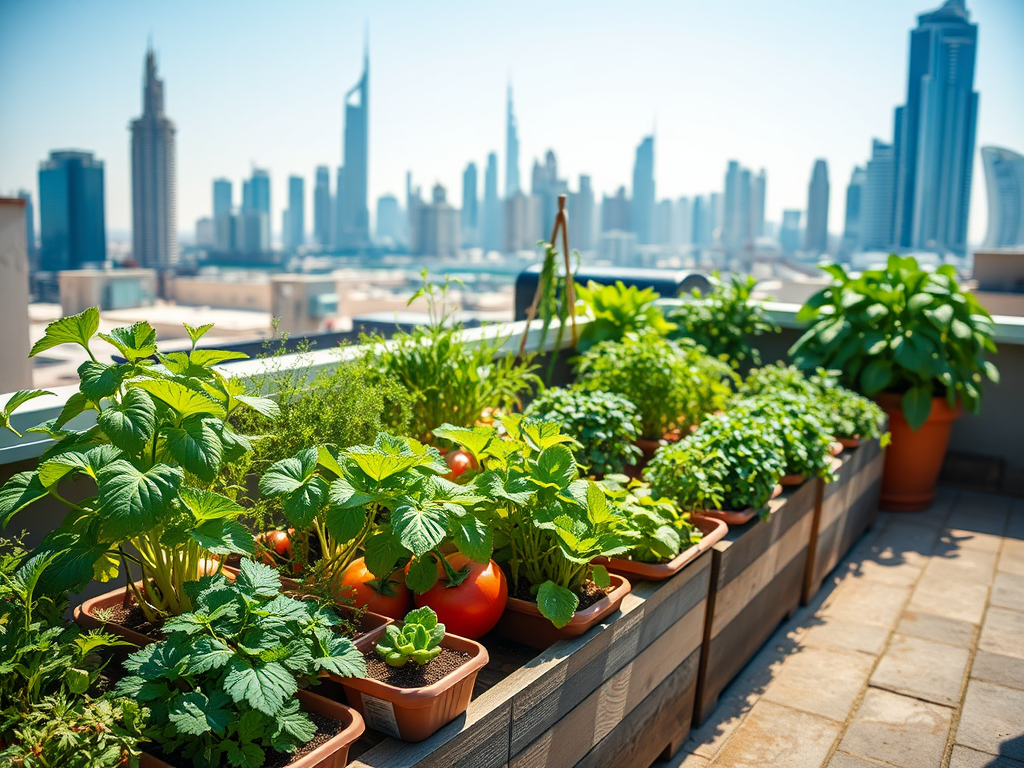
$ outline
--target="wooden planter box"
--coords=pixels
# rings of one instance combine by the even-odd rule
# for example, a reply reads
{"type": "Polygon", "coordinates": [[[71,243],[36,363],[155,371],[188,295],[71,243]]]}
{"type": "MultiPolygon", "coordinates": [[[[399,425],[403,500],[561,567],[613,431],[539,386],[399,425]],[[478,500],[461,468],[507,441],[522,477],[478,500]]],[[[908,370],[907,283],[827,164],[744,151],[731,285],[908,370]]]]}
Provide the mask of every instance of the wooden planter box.
{"type": "Polygon", "coordinates": [[[828,485],[817,480],[819,499],[813,522],[802,599],[803,604],[808,604],[817,592],[825,578],[849,551],[860,536],[873,525],[876,518],[884,463],[884,451],[876,438],[862,443],[858,448],[847,450],[835,460],[842,464],[837,471],[838,479],[828,485]]]}
{"type": "Polygon", "coordinates": [[[711,586],[708,601],[694,719],[699,726],[714,709],[720,693],[768,639],[781,621],[797,609],[801,596],[811,529],[817,500],[817,483],[811,481],[789,489],[781,496],[770,502],[771,513],[767,519],[756,518],[745,525],[734,527],[712,549],[711,586]]]}
{"type": "Polygon", "coordinates": [[[360,768],[396,768],[415,765],[424,768],[518,768],[623,765],[647,766],[660,755],[675,753],[690,731],[712,559],[707,550],[672,579],[659,582],[641,582],[624,600],[620,609],[581,637],[559,642],[542,653],[490,635],[481,640],[490,652],[491,662],[479,674],[474,696],[466,713],[421,743],[408,744],[370,731],[352,748],[350,765],[360,768]]]}

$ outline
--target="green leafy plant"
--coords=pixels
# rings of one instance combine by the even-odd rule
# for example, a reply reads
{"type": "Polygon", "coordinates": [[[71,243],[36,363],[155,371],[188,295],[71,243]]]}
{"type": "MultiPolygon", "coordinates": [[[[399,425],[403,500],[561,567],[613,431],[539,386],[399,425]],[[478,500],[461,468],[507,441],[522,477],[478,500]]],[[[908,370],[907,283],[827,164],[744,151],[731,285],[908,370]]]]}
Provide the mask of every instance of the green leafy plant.
{"type": "Polygon", "coordinates": [[[639,335],[628,334],[619,342],[606,341],[595,345],[577,360],[578,386],[588,391],[606,391],[623,396],[635,405],[640,414],[642,426],[641,437],[658,440],[672,431],[683,433],[696,424],[707,414],[720,410],[731,395],[735,375],[728,365],[707,355],[691,342],[673,342],[652,333],[639,335]]]}
{"type": "Polygon", "coordinates": [[[99,324],[96,308],[51,323],[31,355],[63,343],[79,343],[91,356],[79,369],[79,391],[70,397],[59,416],[32,429],[58,441],[40,457],[37,469],[14,475],[0,491],[0,523],[6,525],[16,513],[42,498],[52,497],[71,510],[60,528],[48,535],[39,549],[55,556],[44,577],[48,587],[59,590],[79,589],[93,577],[106,582],[134,562],[142,578],[138,587],[128,573],[128,588],[150,621],[189,610],[190,604],[182,585],[209,569],[211,555],[252,554],[252,536],[237,520],[243,509],[236,501],[214,490],[222,464],[233,462],[250,450],[250,441],[227,423],[236,409],[249,408],[271,417],[278,411],[275,402],[247,394],[243,383],[220,374],[214,364],[243,357],[242,353],[195,349],[195,344],[210,327],[186,328],[194,343],[190,352],[158,353],[155,330],[145,322],[99,335],[122,355],[124,363],[109,365],[96,361],[88,345],[99,324]],[[74,477],[95,485],[96,493],[75,504],[63,498],[59,487],[74,477]],[[81,431],[65,428],[72,418],[88,411],[95,412],[96,425],[81,431]],[[157,356],[163,367],[155,367],[152,357],[157,356]]]}
{"type": "Polygon", "coordinates": [[[519,415],[507,415],[500,420],[504,435],[495,427],[462,428],[449,425],[438,430],[437,435],[457,443],[473,455],[482,470],[472,481],[481,499],[473,512],[494,535],[496,561],[506,564],[511,580],[510,594],[518,594],[522,582],[535,595],[540,612],[558,628],[567,625],[579,605],[579,593],[589,579],[602,589],[611,584],[605,568],[591,566],[592,559],[626,553],[636,535],[625,518],[616,513],[598,484],[580,479],[579,469],[568,445],[573,441],[556,423],[523,418],[519,415]]]}
{"type": "Polygon", "coordinates": [[[829,427],[819,416],[822,404],[814,398],[785,391],[777,391],[769,395],[734,400],[730,405],[730,411],[741,417],[743,413],[768,417],[770,426],[775,429],[783,448],[787,474],[801,475],[807,478],[817,476],[829,483],[835,477],[831,466],[833,434],[829,427]]]}
{"type": "Polygon", "coordinates": [[[592,474],[599,475],[620,472],[627,466],[634,465],[642,453],[634,442],[640,435],[641,422],[636,407],[624,397],[599,390],[588,391],[577,388],[550,388],[539,394],[523,413],[528,417],[556,423],[577,441],[573,449],[576,462],[592,474]]]}
{"type": "Polygon", "coordinates": [[[509,337],[482,338],[471,342],[463,339],[463,328],[452,319],[453,311],[446,303],[447,292],[452,282],[448,277],[441,286],[428,283],[424,274],[425,284],[409,301],[425,296],[428,300],[430,323],[417,327],[410,333],[398,332],[387,343],[380,337],[365,338],[368,365],[402,385],[414,397],[412,427],[415,435],[429,443],[433,429],[444,423],[472,426],[485,408],[504,409],[520,408],[522,397],[541,384],[530,355],[520,357],[501,353],[509,337]]]}
{"type": "Polygon", "coordinates": [[[280,576],[268,566],[244,559],[234,583],[219,573],[185,585],[196,609],[167,621],[163,627],[168,639],[147,646],[130,656],[124,665],[129,674],[116,685],[116,692],[149,705],[153,717],[146,734],[167,754],[179,755],[198,768],[210,768],[227,763],[246,768],[260,768],[270,751],[291,753],[314,737],[317,729],[294,696],[300,685],[315,685],[321,672],[350,677],[365,675],[365,662],[353,643],[333,631],[339,619],[330,606],[281,594],[280,576]]]}
{"type": "Polygon", "coordinates": [[[954,267],[945,264],[933,272],[922,269],[914,258],[890,255],[884,268],[852,276],[840,264],[821,267],[833,277],[830,284],[812,296],[796,316],[811,326],[789,351],[801,368],[840,370],[842,383],[871,397],[883,391],[902,395],[902,410],[911,429],[918,429],[930,416],[933,397],[945,396],[951,408],[959,401],[970,413],[979,411],[983,378],[998,382],[998,369],[983,357],[986,351],[996,353],[991,318],[974,296],[960,288],[954,267]]]}
{"type": "Polygon", "coordinates": [[[776,425],[769,416],[745,411],[730,412],[707,419],[690,435],[678,442],[660,447],[644,472],[644,480],[650,483],[653,494],[673,499],[684,512],[699,512],[706,509],[736,510],[765,508],[778,480],[786,471],[785,450],[776,425]]]}
{"type": "Polygon", "coordinates": [[[765,314],[761,305],[750,299],[757,282],[751,275],[745,278],[735,274],[723,281],[716,271],[710,278],[712,290],[704,295],[695,289],[692,300],[685,302],[670,312],[669,318],[678,328],[672,338],[691,338],[707,350],[710,355],[725,359],[736,369],[745,364],[761,365],[759,351],[750,343],[750,339],[768,333],[778,333],[779,329],[765,314]]]}
{"type": "Polygon", "coordinates": [[[445,635],[445,627],[443,623],[438,623],[437,614],[430,608],[425,606],[413,610],[406,614],[401,627],[394,624],[388,625],[384,635],[375,648],[377,654],[391,667],[401,667],[411,662],[423,666],[439,655],[441,651],[440,644],[445,635]]]}
{"type": "Polygon", "coordinates": [[[675,502],[667,498],[654,496],[649,484],[621,475],[608,475],[598,483],[617,512],[628,519],[637,535],[629,554],[629,558],[638,562],[653,563],[667,562],[701,540],[702,532],[691,523],[689,513],[683,513],[675,502]]]}
{"type": "Polygon", "coordinates": [[[605,341],[621,341],[626,334],[651,332],[664,337],[676,329],[676,324],[666,321],[661,310],[655,303],[661,295],[652,289],[640,289],[633,286],[628,287],[621,281],[616,281],[614,285],[603,285],[590,280],[586,287],[577,286],[577,292],[591,320],[582,330],[577,347],[583,353],[593,345],[605,341]]]}

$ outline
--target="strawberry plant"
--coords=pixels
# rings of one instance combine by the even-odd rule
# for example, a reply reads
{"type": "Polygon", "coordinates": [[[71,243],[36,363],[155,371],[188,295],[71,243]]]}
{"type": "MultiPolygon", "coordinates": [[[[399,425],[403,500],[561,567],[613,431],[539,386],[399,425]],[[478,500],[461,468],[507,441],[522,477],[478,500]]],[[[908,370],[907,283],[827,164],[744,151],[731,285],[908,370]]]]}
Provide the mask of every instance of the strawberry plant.
{"type": "Polygon", "coordinates": [[[436,613],[429,607],[424,606],[413,610],[405,615],[401,628],[394,624],[388,625],[384,635],[375,648],[376,653],[391,667],[401,667],[411,662],[422,666],[438,656],[441,651],[440,644],[445,635],[445,625],[438,622],[436,613]]]}
{"type": "Polygon", "coordinates": [[[104,582],[116,577],[123,566],[129,588],[150,622],[191,609],[191,601],[182,584],[200,576],[209,565],[211,556],[253,553],[252,535],[237,521],[243,507],[217,490],[219,469],[251,450],[250,441],[227,423],[237,409],[248,408],[272,417],[277,411],[276,402],[247,394],[241,381],[227,378],[214,367],[218,363],[246,356],[240,353],[195,348],[198,341],[212,326],[186,327],[193,343],[190,352],[159,353],[155,331],[146,321],[98,335],[117,349],[124,362],[109,364],[98,361],[89,347],[99,325],[99,312],[95,308],[52,322],[30,352],[32,356],[62,343],[80,344],[91,357],[79,367],[79,388],[56,418],[31,429],[57,441],[41,455],[36,469],[14,475],[0,491],[0,524],[6,525],[16,513],[38,500],[50,496],[70,509],[61,527],[47,536],[39,549],[54,556],[44,578],[50,589],[77,590],[94,577],[104,582]],[[73,479],[92,485],[96,492],[76,504],[63,498],[60,487],[73,479]],[[67,428],[73,417],[92,411],[96,424],[80,431],[67,428]],[[141,577],[140,587],[134,584],[133,564],[141,577]]]}
{"type": "Polygon", "coordinates": [[[117,693],[147,704],[151,711],[151,724],[146,733],[165,753],[180,756],[198,768],[212,768],[226,763],[246,768],[260,768],[270,751],[291,753],[314,737],[317,729],[294,696],[300,686],[315,685],[323,672],[348,677],[365,675],[365,662],[353,643],[333,631],[339,620],[331,607],[312,600],[299,600],[281,594],[280,576],[268,566],[242,559],[240,573],[233,583],[218,573],[186,584],[194,610],[165,622],[166,640],[141,648],[124,663],[128,674],[116,686],[117,693]]]}

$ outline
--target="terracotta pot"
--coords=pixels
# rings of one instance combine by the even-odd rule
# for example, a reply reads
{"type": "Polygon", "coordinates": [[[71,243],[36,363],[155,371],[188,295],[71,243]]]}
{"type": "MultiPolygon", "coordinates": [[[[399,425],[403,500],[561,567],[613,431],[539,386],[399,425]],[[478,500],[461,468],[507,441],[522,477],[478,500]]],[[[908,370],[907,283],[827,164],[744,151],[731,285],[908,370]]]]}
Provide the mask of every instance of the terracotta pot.
{"type": "Polygon", "coordinates": [[[540,611],[535,602],[508,597],[506,608],[494,631],[501,636],[527,646],[542,650],[546,649],[558,641],[582,635],[604,618],[617,610],[623,599],[631,590],[630,584],[623,576],[611,574],[611,591],[588,608],[576,611],[568,624],[561,628],[556,628],[540,611]]]}
{"type": "Polygon", "coordinates": [[[954,409],[949,408],[946,398],[933,398],[931,414],[920,430],[912,431],[904,416],[901,408],[902,395],[884,393],[876,399],[888,416],[891,443],[886,450],[880,504],[881,508],[892,511],[920,511],[928,508],[934,499],[936,486],[948,444],[953,423],[963,412],[959,405],[954,409]]]}
{"type": "MultiPolygon", "coordinates": [[[[370,678],[344,678],[328,675],[330,679],[342,686],[349,704],[361,714],[369,727],[408,742],[420,742],[460,715],[468,708],[478,671],[488,663],[489,657],[485,648],[477,642],[446,633],[441,645],[452,650],[469,653],[470,659],[435,683],[419,688],[401,688],[370,678]]],[[[367,636],[357,640],[356,645],[364,653],[373,648],[377,641],[367,636]]]]}
{"type": "Polygon", "coordinates": [[[666,563],[645,563],[622,558],[596,558],[593,563],[605,565],[610,572],[626,577],[632,583],[641,580],[659,581],[669,578],[677,573],[701,554],[723,538],[728,529],[727,524],[721,520],[694,515],[691,519],[695,526],[700,529],[703,535],[699,542],[680,553],[677,557],[666,563]]]}
{"type": "Polygon", "coordinates": [[[853,449],[859,447],[860,443],[860,439],[857,435],[853,437],[841,437],[837,438],[837,442],[845,449],[853,449]]]}
{"type": "Polygon", "coordinates": [[[803,484],[806,480],[806,475],[799,473],[786,474],[780,479],[779,484],[783,486],[795,486],[803,484]]]}
{"type": "MultiPolygon", "coordinates": [[[[300,690],[297,694],[303,711],[316,713],[324,717],[339,721],[344,724],[343,729],[327,741],[301,757],[287,764],[287,768],[343,768],[347,765],[350,746],[365,732],[365,724],[359,713],[351,708],[310,691],[300,690]]],[[[140,768],[191,768],[184,762],[173,766],[143,751],[140,760],[140,768]]]]}
{"type": "MultiPolygon", "coordinates": [[[[749,522],[758,515],[758,510],[752,507],[749,507],[743,510],[720,510],[710,509],[701,511],[698,515],[710,518],[723,521],[729,526],[740,526],[749,522]]],[[[769,499],[775,499],[783,493],[783,486],[780,484],[776,484],[769,499]]]]}
{"type": "Polygon", "coordinates": [[[843,451],[845,447],[843,443],[838,440],[834,440],[834,441],[830,443],[829,449],[832,456],[839,456],[843,451]]]}

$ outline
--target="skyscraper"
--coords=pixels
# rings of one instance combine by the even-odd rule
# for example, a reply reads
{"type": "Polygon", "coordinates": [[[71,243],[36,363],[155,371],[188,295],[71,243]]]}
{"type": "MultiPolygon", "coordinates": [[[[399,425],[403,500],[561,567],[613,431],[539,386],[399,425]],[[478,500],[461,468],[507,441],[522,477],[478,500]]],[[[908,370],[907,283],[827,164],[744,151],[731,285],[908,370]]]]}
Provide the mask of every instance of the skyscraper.
{"type": "Polygon", "coordinates": [[[655,215],[654,143],[653,135],[644,138],[637,148],[633,174],[632,205],[631,217],[632,229],[637,235],[638,244],[652,244],[655,239],[654,235],[655,215]]]}
{"type": "Polygon", "coordinates": [[[142,267],[167,268],[178,262],[176,208],[175,126],[164,114],[163,81],[157,78],[155,55],[151,47],[146,53],[143,89],[143,115],[131,122],[133,229],[133,256],[142,267]]]}
{"type": "Polygon", "coordinates": [[[1010,247],[1024,245],[1024,156],[1005,148],[987,146],[980,149],[985,168],[988,203],[988,226],[984,244],[986,248],[1001,247],[1010,247]]]}
{"type": "Polygon", "coordinates": [[[815,161],[809,186],[808,197],[807,216],[804,249],[816,255],[826,253],[828,244],[828,226],[829,186],[827,164],[823,158],[815,161]]]}
{"type": "Polygon", "coordinates": [[[216,220],[223,216],[228,215],[232,212],[233,204],[233,193],[231,181],[223,178],[214,180],[213,185],[213,218],[216,220]]]}
{"type": "Polygon", "coordinates": [[[861,206],[861,245],[866,250],[890,250],[894,244],[894,209],[896,194],[896,160],[894,146],[873,139],[871,158],[867,164],[861,206]]]}
{"type": "Polygon", "coordinates": [[[458,255],[460,248],[460,211],[447,202],[446,190],[440,183],[433,187],[431,203],[418,206],[417,246],[413,253],[442,257],[450,257],[458,255]]]}
{"type": "Polygon", "coordinates": [[[844,257],[854,252],[861,247],[862,239],[862,229],[863,197],[867,179],[866,169],[856,166],[853,171],[846,192],[846,200],[843,237],[840,249],[840,255],[844,257]]]}
{"type": "Polygon", "coordinates": [[[467,166],[463,174],[462,208],[461,215],[462,243],[468,247],[477,245],[479,238],[478,196],[477,183],[477,166],[471,161],[467,166]]]}
{"type": "Polygon", "coordinates": [[[269,173],[265,170],[254,168],[250,179],[243,182],[243,195],[241,215],[242,220],[239,229],[242,235],[236,244],[243,254],[253,255],[269,251],[271,236],[270,226],[271,204],[271,193],[269,173]]]}
{"type": "Polygon", "coordinates": [[[693,245],[705,247],[711,245],[713,233],[709,199],[705,196],[695,196],[692,205],[692,223],[691,228],[693,245]]]}
{"type": "Polygon", "coordinates": [[[740,188],[742,181],[742,168],[736,160],[729,160],[727,166],[724,185],[724,220],[722,224],[721,242],[728,251],[741,246],[742,234],[741,222],[743,218],[740,208],[740,188]]]}
{"type": "Polygon", "coordinates": [[[544,164],[535,161],[532,176],[532,194],[540,199],[541,218],[540,223],[542,233],[544,238],[548,238],[553,230],[555,218],[558,208],[558,197],[564,194],[568,195],[568,183],[563,179],[558,178],[557,162],[553,149],[546,152],[544,164]]]}
{"type": "Polygon", "coordinates": [[[297,176],[290,176],[288,181],[289,203],[287,211],[287,227],[283,235],[284,246],[288,249],[293,250],[305,244],[305,215],[304,178],[297,176]]]}
{"type": "Polygon", "coordinates": [[[620,186],[614,196],[603,195],[601,210],[601,232],[617,231],[631,232],[631,202],[626,193],[625,187],[620,186]]]}
{"type": "Polygon", "coordinates": [[[790,254],[795,253],[800,248],[800,220],[803,212],[797,210],[784,210],[782,222],[780,230],[780,245],[783,253],[790,254]]]}
{"type": "Polygon", "coordinates": [[[750,202],[750,237],[755,239],[764,235],[766,188],[766,171],[763,169],[752,179],[750,202]]]}
{"type": "Polygon", "coordinates": [[[569,193],[567,204],[569,220],[569,242],[570,248],[582,252],[592,251],[594,247],[594,217],[595,199],[589,175],[580,175],[578,191],[569,193]]]}
{"type": "Polygon", "coordinates": [[[520,191],[519,160],[519,144],[516,121],[513,109],[512,88],[510,83],[507,92],[507,118],[506,141],[506,163],[505,198],[509,198],[520,191]]]}
{"type": "Polygon", "coordinates": [[[35,271],[37,267],[36,261],[37,257],[34,208],[32,196],[30,192],[26,190],[19,190],[17,197],[25,201],[25,218],[26,244],[29,268],[31,271],[35,271]]]}
{"type": "Polygon", "coordinates": [[[345,94],[345,118],[343,148],[343,173],[339,170],[338,199],[338,222],[337,243],[341,249],[358,249],[367,247],[369,243],[368,178],[368,119],[369,97],[369,61],[367,48],[364,52],[364,64],[361,79],[345,94]]]}
{"type": "Polygon", "coordinates": [[[483,210],[482,244],[485,251],[501,251],[503,238],[502,230],[503,222],[503,216],[501,204],[498,195],[498,180],[497,157],[495,152],[489,153],[485,174],[483,210]]]}
{"type": "Polygon", "coordinates": [[[897,246],[965,255],[978,102],[978,94],[973,89],[978,25],[971,24],[964,0],[947,0],[938,10],[918,15],[918,27],[911,32],[906,105],[897,112],[895,144],[897,179],[895,211],[895,237],[897,246]]]}
{"type": "Polygon", "coordinates": [[[104,162],[95,159],[91,152],[69,151],[51,151],[49,160],[42,162],[38,173],[41,247],[39,269],[45,271],[55,271],[80,268],[83,264],[106,261],[105,209],[104,204],[104,162]]]}
{"type": "Polygon", "coordinates": [[[692,243],[693,239],[692,227],[693,223],[693,215],[691,202],[689,198],[685,197],[679,197],[675,204],[673,214],[672,234],[671,241],[673,245],[688,245],[692,243]]]}
{"type": "Polygon", "coordinates": [[[328,166],[317,166],[315,175],[314,200],[314,237],[318,245],[322,247],[329,247],[331,243],[331,199],[330,172],[328,166]]]}
{"type": "Polygon", "coordinates": [[[385,195],[378,198],[376,221],[376,236],[378,243],[387,246],[394,247],[398,242],[400,235],[400,208],[398,199],[392,195],[385,195]]]}

